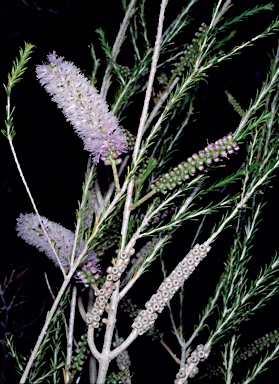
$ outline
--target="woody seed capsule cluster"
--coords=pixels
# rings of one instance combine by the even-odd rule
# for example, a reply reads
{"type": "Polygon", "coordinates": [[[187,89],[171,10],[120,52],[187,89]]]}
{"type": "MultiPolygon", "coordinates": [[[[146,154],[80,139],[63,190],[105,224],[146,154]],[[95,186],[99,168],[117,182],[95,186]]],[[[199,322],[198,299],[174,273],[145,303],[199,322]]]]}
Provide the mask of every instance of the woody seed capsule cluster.
{"type": "Polygon", "coordinates": [[[218,140],[214,143],[209,144],[202,150],[194,154],[185,161],[179,164],[172,170],[161,177],[151,185],[151,189],[152,189],[165,194],[169,191],[180,185],[191,177],[195,175],[197,171],[205,171],[205,166],[209,166],[215,162],[219,162],[221,158],[228,158],[228,155],[236,152],[239,148],[238,144],[234,141],[233,136],[230,134],[218,140]]]}
{"type": "MultiPolygon", "coordinates": [[[[140,311],[136,304],[132,303],[131,299],[130,299],[125,296],[121,301],[120,303],[120,307],[123,311],[123,312],[128,314],[130,318],[134,319],[139,313],[140,311]]],[[[155,326],[154,326],[148,330],[146,334],[147,336],[151,337],[153,341],[162,339],[164,334],[155,326]]]]}
{"type": "Polygon", "coordinates": [[[197,366],[198,366],[199,362],[201,362],[207,359],[211,350],[208,347],[201,344],[197,346],[196,350],[194,350],[191,354],[191,356],[187,359],[187,363],[182,367],[180,369],[177,375],[176,374],[176,379],[173,384],[186,384],[187,382],[187,377],[192,378],[197,374],[199,370],[197,366]]]}
{"type": "MultiPolygon", "coordinates": [[[[131,364],[131,362],[127,350],[124,350],[124,351],[118,354],[116,358],[116,361],[119,369],[122,371],[129,368],[131,364]]],[[[124,342],[124,338],[120,337],[122,338],[118,338],[118,340],[113,343],[113,345],[115,348],[122,344],[124,342]]]]}
{"type": "Polygon", "coordinates": [[[201,245],[197,244],[193,248],[177,266],[169,276],[164,281],[156,292],[145,305],[146,309],[141,311],[132,324],[132,328],[136,329],[138,334],[141,335],[150,329],[153,325],[158,316],[158,313],[161,313],[166,305],[180,288],[202,260],[206,256],[210,249],[207,243],[201,245]]]}
{"type": "Polygon", "coordinates": [[[115,289],[115,284],[120,278],[122,274],[126,268],[130,260],[130,256],[132,256],[134,252],[133,247],[129,253],[124,252],[120,252],[116,262],[115,266],[108,267],[106,280],[103,286],[100,290],[96,290],[94,291],[96,298],[91,314],[87,316],[87,323],[92,325],[94,328],[98,328],[101,317],[104,311],[110,297],[115,289]]]}

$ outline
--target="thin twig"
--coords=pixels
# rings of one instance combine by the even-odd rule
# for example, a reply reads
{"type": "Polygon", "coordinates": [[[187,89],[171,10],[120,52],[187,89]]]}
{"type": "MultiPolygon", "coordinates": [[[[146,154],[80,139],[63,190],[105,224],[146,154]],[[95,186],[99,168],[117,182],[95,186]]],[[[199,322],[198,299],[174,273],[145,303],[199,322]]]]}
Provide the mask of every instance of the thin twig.
{"type": "MultiPolygon", "coordinates": [[[[115,60],[118,55],[120,51],[121,46],[124,40],[127,27],[128,27],[130,18],[132,17],[135,11],[135,5],[137,0],[131,0],[124,17],[123,21],[121,25],[112,50],[112,59],[115,60]]],[[[102,86],[100,94],[105,99],[106,97],[110,82],[111,76],[111,71],[112,67],[111,64],[108,64],[104,77],[102,86]]]]}
{"type": "Polygon", "coordinates": [[[168,345],[161,339],[160,342],[163,347],[164,347],[174,360],[176,363],[180,365],[180,359],[178,358],[177,357],[172,351],[168,345]]]}
{"type": "Polygon", "coordinates": [[[72,293],[70,311],[70,315],[68,331],[67,340],[67,347],[66,368],[66,383],[68,383],[70,379],[70,368],[72,356],[73,346],[73,338],[74,330],[75,318],[75,314],[77,298],[77,288],[75,284],[72,289],[72,293]]]}
{"type": "Polygon", "coordinates": [[[23,173],[19,162],[17,156],[11,137],[8,134],[8,139],[10,146],[12,154],[22,181],[23,183],[32,205],[35,212],[37,216],[39,223],[46,238],[54,254],[61,271],[62,271],[63,276],[65,277],[66,273],[63,267],[58,255],[52,242],[48,235],[48,234],[42,221],[36,205],[32,195],[25,178],[23,173]]]}
{"type": "Polygon", "coordinates": [[[116,165],[114,161],[113,160],[111,164],[112,166],[113,174],[115,185],[116,193],[119,193],[120,191],[120,186],[117,170],[116,165]]]}

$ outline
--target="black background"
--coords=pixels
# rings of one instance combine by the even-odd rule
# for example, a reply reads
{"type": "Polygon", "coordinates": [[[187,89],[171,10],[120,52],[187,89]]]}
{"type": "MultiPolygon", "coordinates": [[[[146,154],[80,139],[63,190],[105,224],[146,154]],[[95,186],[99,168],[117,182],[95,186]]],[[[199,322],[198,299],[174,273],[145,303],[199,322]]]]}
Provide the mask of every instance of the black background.
{"type": "MultiPolygon", "coordinates": [[[[89,45],[93,42],[97,48],[97,53],[104,63],[105,59],[98,46],[98,37],[95,31],[99,26],[105,30],[108,41],[112,45],[122,17],[121,0],[39,1],[2,0],[0,4],[0,83],[6,83],[6,76],[24,41],[33,43],[36,47],[24,78],[14,89],[12,95],[12,105],[16,106],[14,120],[16,133],[14,144],[24,173],[40,213],[70,229],[74,229],[75,215],[88,155],[83,151],[82,144],[35,78],[35,65],[46,60],[46,55],[54,50],[89,74],[92,66],[89,45]]],[[[16,236],[15,227],[16,219],[20,213],[31,212],[32,208],[12,158],[7,141],[2,135],[0,139],[0,232],[1,248],[0,273],[1,281],[14,270],[26,273],[14,284],[24,283],[21,291],[25,302],[12,314],[18,323],[25,324],[36,318],[36,322],[25,329],[20,335],[20,350],[26,354],[33,345],[43,320],[42,308],[49,308],[52,302],[44,280],[44,271],[48,272],[49,278],[54,287],[60,285],[60,276],[47,259],[16,236]]],[[[196,115],[197,122],[186,134],[177,157],[179,161],[205,146],[206,140],[212,141],[235,129],[238,120],[225,98],[224,90],[228,89],[246,109],[265,78],[269,62],[268,56],[277,45],[278,34],[259,41],[232,60],[223,63],[216,69],[210,71],[208,81],[201,84],[196,107],[200,113],[196,115]]],[[[141,338],[132,345],[130,350],[135,377],[132,383],[173,383],[177,367],[161,346],[145,338],[141,338]]],[[[206,260],[202,271],[197,271],[196,282],[189,281],[186,297],[188,304],[186,311],[194,322],[212,290],[223,265],[227,250],[226,235],[216,242],[213,256],[206,260]]],[[[254,259],[269,260],[277,246],[278,187],[277,179],[274,179],[274,188],[265,192],[268,203],[254,248],[254,259]]],[[[248,328],[243,328],[244,341],[249,342],[278,327],[276,312],[278,301],[273,300],[248,328]]],[[[274,12],[265,12],[239,25],[234,46],[264,30],[277,15],[279,7],[276,2],[274,12]]],[[[201,22],[209,22],[213,1],[203,0],[197,3],[192,14],[195,23],[179,37],[181,41],[190,41],[201,22]]],[[[173,255],[170,265],[183,257],[188,250],[189,242],[185,241],[185,231],[180,230],[172,243],[166,251],[173,255]]],[[[151,40],[155,34],[159,2],[151,1],[147,6],[147,18],[151,40]]],[[[149,295],[149,286],[157,287],[157,281],[146,274],[138,291],[142,296],[142,306],[149,295]]],[[[127,113],[127,125],[134,131],[137,127],[140,107],[134,104],[127,113]]],[[[169,23],[185,2],[181,1],[169,1],[165,25],[169,23]]],[[[257,4],[254,0],[235,1],[231,14],[237,14],[242,10],[257,4]]],[[[4,128],[5,108],[5,93],[3,88],[0,94],[1,128],[4,128]]],[[[257,383],[265,383],[272,378],[276,368],[276,361],[270,371],[259,377],[257,383]]],[[[119,58],[125,66],[130,64],[131,56],[124,46],[119,58]]],[[[7,382],[16,382],[10,360],[6,373],[7,382]]],[[[101,85],[102,67],[98,76],[97,89],[101,85]]],[[[160,320],[159,325],[163,329],[165,320],[160,320]]]]}

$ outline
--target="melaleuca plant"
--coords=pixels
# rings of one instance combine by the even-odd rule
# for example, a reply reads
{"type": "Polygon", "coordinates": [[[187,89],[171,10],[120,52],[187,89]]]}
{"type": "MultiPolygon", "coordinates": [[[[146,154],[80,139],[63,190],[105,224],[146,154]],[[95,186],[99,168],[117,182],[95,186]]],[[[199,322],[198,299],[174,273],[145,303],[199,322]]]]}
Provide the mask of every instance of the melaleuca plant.
{"type": "MultiPolygon", "coordinates": [[[[224,97],[238,121],[232,129],[228,120],[220,135],[208,125],[208,142],[201,137],[198,144],[185,146],[185,139],[199,117],[196,106],[202,80],[210,80],[210,69],[222,70],[222,62],[231,59],[245,48],[278,31],[279,24],[277,20],[249,40],[235,43],[235,27],[260,12],[272,11],[273,4],[257,5],[236,15],[231,13],[232,0],[220,0],[212,5],[212,13],[203,21],[191,19],[192,9],[199,7],[197,0],[189,0],[171,23],[165,21],[171,1],[161,0],[155,39],[150,38],[146,9],[147,0],[122,1],[124,16],[113,46],[107,41],[103,30],[97,30],[104,58],[98,58],[93,43],[91,49],[93,64],[92,76],[88,79],[76,65],[56,52],[46,52],[45,62],[37,64],[34,75],[57,106],[83,143],[89,156],[80,200],[76,214],[75,231],[71,231],[40,214],[23,173],[14,147],[15,133],[11,92],[24,73],[34,47],[27,42],[14,62],[7,83],[6,129],[2,131],[8,141],[21,178],[32,204],[33,212],[25,214],[19,212],[16,227],[18,236],[47,256],[61,272],[60,288],[56,291],[49,287],[54,299],[36,343],[28,357],[20,358],[11,340],[6,340],[20,372],[20,383],[32,382],[79,383],[89,373],[90,383],[131,383],[138,373],[134,370],[129,348],[132,343],[136,346],[139,338],[149,336],[167,352],[175,372],[172,382],[179,384],[188,383],[192,378],[203,379],[198,370],[203,366],[211,366],[211,356],[219,353],[222,360],[220,364],[224,382],[231,383],[236,362],[249,356],[249,351],[238,352],[237,342],[240,337],[242,323],[252,319],[254,314],[278,292],[279,259],[276,254],[265,267],[259,263],[258,274],[249,275],[253,241],[265,203],[264,192],[271,183],[279,165],[278,96],[279,68],[279,49],[274,53],[266,79],[246,109],[227,91],[224,97]],[[202,313],[194,325],[190,325],[187,316],[191,311],[184,294],[190,283],[204,267],[206,258],[208,274],[222,264],[222,272],[215,289],[207,288],[203,281],[199,281],[198,288],[189,293],[194,296],[205,289],[210,297],[204,309],[197,299],[195,305],[202,313]],[[188,251],[173,258],[168,244],[175,244],[179,232],[188,251]],[[140,102],[141,114],[138,122],[127,113],[140,102]],[[222,262],[218,264],[218,250],[225,238],[222,262]],[[120,50],[134,59],[126,62],[120,50]]],[[[253,381],[265,368],[267,363],[278,355],[279,345],[276,337],[263,358],[247,366],[241,383],[253,381]]],[[[149,382],[161,382],[157,376],[149,382]]],[[[159,366],[158,372],[167,368],[159,366]]]]}

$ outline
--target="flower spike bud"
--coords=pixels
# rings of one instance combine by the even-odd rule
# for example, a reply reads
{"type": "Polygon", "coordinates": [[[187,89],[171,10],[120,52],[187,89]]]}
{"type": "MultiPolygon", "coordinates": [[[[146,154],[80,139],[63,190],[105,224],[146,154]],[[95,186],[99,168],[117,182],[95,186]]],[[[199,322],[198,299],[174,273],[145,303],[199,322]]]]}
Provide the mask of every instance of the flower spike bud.
{"type": "MultiPolygon", "coordinates": [[[[120,371],[124,371],[126,369],[128,369],[128,371],[131,364],[130,358],[127,350],[125,350],[116,356],[116,362],[120,371]]],[[[119,337],[114,343],[113,341],[113,345],[115,348],[119,346],[124,342],[124,338],[123,337],[119,337]]]]}
{"type": "Polygon", "coordinates": [[[214,143],[209,144],[202,150],[194,154],[185,161],[179,164],[169,172],[165,174],[157,180],[151,185],[151,190],[165,194],[169,191],[180,185],[191,177],[195,175],[197,171],[204,171],[206,166],[208,167],[215,162],[219,162],[223,158],[228,158],[228,155],[235,153],[239,148],[238,144],[234,141],[233,136],[230,134],[218,140],[214,143]]]}
{"type": "Polygon", "coordinates": [[[227,96],[229,102],[233,107],[236,112],[242,117],[244,116],[245,112],[240,105],[232,95],[227,91],[225,91],[225,93],[227,96]]]}
{"type": "Polygon", "coordinates": [[[99,94],[96,89],[72,62],[65,61],[63,57],[58,57],[55,52],[48,55],[48,63],[36,66],[36,71],[37,77],[41,84],[52,97],[52,100],[57,103],[58,108],[62,110],[66,118],[73,126],[76,133],[83,141],[84,145],[84,149],[91,153],[94,162],[97,163],[102,159],[106,165],[113,163],[121,163],[121,159],[117,159],[121,154],[127,151],[127,142],[125,134],[120,128],[117,117],[110,111],[106,101],[99,94]]]}
{"type": "Polygon", "coordinates": [[[72,359],[71,365],[71,369],[75,370],[76,371],[82,371],[84,365],[87,360],[89,353],[89,349],[87,341],[87,335],[82,335],[80,340],[77,345],[74,356],[72,359]]]}
{"type": "Polygon", "coordinates": [[[201,362],[205,361],[208,357],[210,353],[210,348],[206,345],[201,344],[197,346],[197,347],[191,354],[191,356],[187,358],[187,362],[185,365],[181,366],[174,382],[174,384],[185,384],[188,382],[187,378],[193,378],[199,371],[198,364],[201,362]]]}

